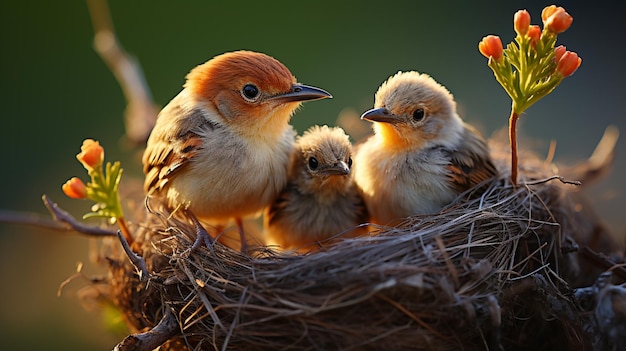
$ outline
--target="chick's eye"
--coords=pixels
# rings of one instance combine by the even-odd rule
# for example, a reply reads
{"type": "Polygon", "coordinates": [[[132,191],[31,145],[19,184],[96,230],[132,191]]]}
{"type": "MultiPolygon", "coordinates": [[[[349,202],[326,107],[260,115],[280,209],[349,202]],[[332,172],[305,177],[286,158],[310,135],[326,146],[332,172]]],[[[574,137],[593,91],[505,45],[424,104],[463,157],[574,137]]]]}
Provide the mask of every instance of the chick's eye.
{"type": "Polygon", "coordinates": [[[351,168],[351,167],[353,163],[353,162],[352,158],[349,158],[348,163],[348,167],[351,168]]]}
{"type": "Polygon", "coordinates": [[[308,161],[308,165],[309,169],[314,170],[316,170],[318,167],[318,160],[314,157],[310,157],[308,161]]]}
{"type": "Polygon", "coordinates": [[[415,121],[419,121],[423,119],[424,117],[424,110],[421,108],[419,108],[413,112],[413,118],[415,121]]]}
{"type": "Polygon", "coordinates": [[[251,84],[246,84],[242,89],[242,93],[245,98],[249,100],[253,100],[258,97],[259,93],[258,89],[255,85],[251,84]]]}

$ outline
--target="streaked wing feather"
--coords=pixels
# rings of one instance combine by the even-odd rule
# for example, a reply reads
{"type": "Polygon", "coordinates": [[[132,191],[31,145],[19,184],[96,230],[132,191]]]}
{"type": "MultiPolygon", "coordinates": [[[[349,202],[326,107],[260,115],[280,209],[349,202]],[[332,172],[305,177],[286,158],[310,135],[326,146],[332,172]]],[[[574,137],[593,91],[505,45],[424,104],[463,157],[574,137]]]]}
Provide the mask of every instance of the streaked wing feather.
{"type": "Polygon", "coordinates": [[[208,121],[201,110],[195,109],[186,111],[178,105],[166,107],[158,118],[175,118],[175,122],[166,129],[163,124],[158,123],[154,129],[143,157],[144,172],[146,176],[144,183],[144,189],[149,193],[162,190],[173,177],[181,171],[197,153],[204,142],[197,132],[205,128],[214,129],[216,125],[208,121]],[[181,119],[179,114],[185,115],[181,119]]]}
{"type": "Polygon", "coordinates": [[[285,208],[289,205],[291,194],[298,191],[296,184],[292,182],[288,182],[286,186],[277,197],[274,201],[268,208],[265,216],[265,220],[267,225],[272,225],[275,221],[279,220],[284,213],[285,208]]]}
{"type": "Polygon", "coordinates": [[[356,199],[356,203],[354,207],[355,207],[357,214],[357,223],[361,224],[369,222],[369,214],[364,200],[359,194],[356,199]]]}
{"type": "Polygon", "coordinates": [[[449,150],[450,163],[447,167],[449,171],[449,178],[455,189],[459,192],[463,192],[496,175],[497,171],[489,156],[488,148],[483,139],[476,134],[466,130],[465,137],[463,140],[464,148],[457,150],[449,150]]]}

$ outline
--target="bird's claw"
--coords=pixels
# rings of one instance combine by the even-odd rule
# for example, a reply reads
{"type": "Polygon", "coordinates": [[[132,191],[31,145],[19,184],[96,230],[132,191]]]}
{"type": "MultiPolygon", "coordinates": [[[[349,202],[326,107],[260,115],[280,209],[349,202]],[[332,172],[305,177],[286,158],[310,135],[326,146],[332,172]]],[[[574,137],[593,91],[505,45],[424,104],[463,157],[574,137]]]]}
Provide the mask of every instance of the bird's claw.
{"type": "Polygon", "coordinates": [[[213,240],[209,233],[194,215],[190,211],[186,211],[187,214],[192,221],[194,225],[195,229],[196,238],[194,242],[190,248],[186,249],[183,253],[183,257],[188,257],[191,253],[195,251],[204,244],[212,253],[213,249],[213,240]]]}
{"type": "Polygon", "coordinates": [[[204,244],[207,248],[212,249],[213,245],[213,240],[210,235],[203,226],[202,226],[198,223],[197,222],[196,229],[196,239],[190,249],[193,251],[197,249],[204,244]]]}

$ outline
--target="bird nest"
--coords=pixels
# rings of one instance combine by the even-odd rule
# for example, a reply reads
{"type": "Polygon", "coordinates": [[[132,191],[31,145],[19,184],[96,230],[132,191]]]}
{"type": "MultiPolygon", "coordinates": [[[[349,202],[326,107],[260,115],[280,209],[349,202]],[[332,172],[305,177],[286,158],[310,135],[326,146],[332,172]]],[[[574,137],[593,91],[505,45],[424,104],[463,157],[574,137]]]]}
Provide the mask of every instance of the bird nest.
{"type": "Polygon", "coordinates": [[[511,186],[506,175],[484,184],[483,192],[467,192],[438,214],[411,217],[397,227],[373,227],[368,236],[336,240],[317,251],[301,255],[279,253],[271,247],[259,246],[248,256],[216,241],[213,245],[190,250],[195,238],[195,226],[181,213],[148,210],[145,219],[135,225],[136,238],[133,247],[138,256],[130,253],[134,266],[117,242],[111,241],[105,252],[109,271],[104,297],[120,309],[133,333],[116,347],[120,350],[150,350],[161,345],[161,349],[218,350],[406,349],[425,350],[490,349],[523,350],[579,349],[608,344],[595,333],[597,327],[590,313],[581,306],[572,288],[591,285],[602,270],[583,260],[579,244],[603,229],[597,219],[580,211],[576,185],[552,175],[554,165],[526,160],[522,172],[523,179],[517,187],[511,186]]]}

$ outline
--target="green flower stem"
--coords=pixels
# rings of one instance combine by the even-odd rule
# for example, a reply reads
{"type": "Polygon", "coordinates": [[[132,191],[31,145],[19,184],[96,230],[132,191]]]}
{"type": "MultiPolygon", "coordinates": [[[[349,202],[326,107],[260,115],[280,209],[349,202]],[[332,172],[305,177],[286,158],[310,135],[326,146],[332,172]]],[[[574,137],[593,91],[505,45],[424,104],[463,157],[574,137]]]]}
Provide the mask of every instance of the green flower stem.
{"type": "Polygon", "coordinates": [[[545,31],[538,42],[531,43],[531,37],[518,35],[504,50],[503,56],[497,60],[490,58],[488,64],[493,71],[496,79],[502,86],[511,98],[512,102],[511,112],[509,120],[509,134],[511,150],[511,181],[514,187],[517,183],[518,167],[517,136],[517,122],[522,113],[536,102],[554,90],[563,78],[556,70],[556,65],[554,61],[554,46],[556,42],[556,35],[545,31]]]}

